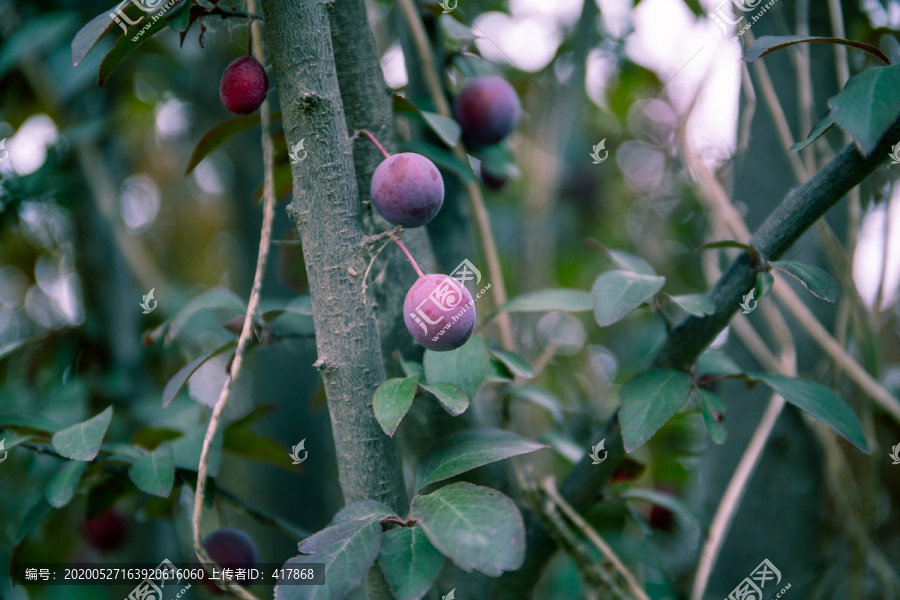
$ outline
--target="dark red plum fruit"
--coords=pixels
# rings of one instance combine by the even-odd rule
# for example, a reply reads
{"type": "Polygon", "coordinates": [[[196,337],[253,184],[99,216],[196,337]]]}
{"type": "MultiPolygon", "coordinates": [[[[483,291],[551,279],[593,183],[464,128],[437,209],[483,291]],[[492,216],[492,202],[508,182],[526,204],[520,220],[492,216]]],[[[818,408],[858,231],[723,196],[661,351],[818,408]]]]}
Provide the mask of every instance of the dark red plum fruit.
{"type": "Polygon", "coordinates": [[[475,148],[493,145],[505,138],[515,127],[520,117],[521,111],[520,101],[512,85],[502,78],[495,76],[483,76],[472,79],[457,97],[454,106],[454,116],[461,128],[463,140],[468,146],[475,148]]]}
{"type": "Polygon", "coordinates": [[[420,227],[430,221],[439,211],[442,205],[444,196],[444,186],[442,177],[436,166],[424,156],[414,153],[399,153],[386,158],[377,168],[373,175],[371,185],[371,194],[374,206],[388,222],[408,228],[420,227]]]}
{"type": "Polygon", "coordinates": [[[470,337],[474,329],[476,318],[476,313],[473,299],[470,293],[458,280],[444,274],[429,274],[419,278],[409,290],[404,303],[404,319],[408,330],[417,343],[429,350],[438,351],[446,351],[455,349],[463,345],[470,337]]]}
{"type": "MultiPolygon", "coordinates": [[[[248,568],[254,567],[257,562],[258,553],[253,540],[244,532],[236,529],[226,528],[217,531],[205,537],[202,544],[210,558],[220,565],[229,565],[233,567],[242,565],[248,568]]],[[[211,582],[204,582],[203,587],[217,595],[221,595],[227,593],[211,582]]],[[[200,562],[195,555],[194,560],[196,564],[200,562]]]]}
{"type": "Polygon", "coordinates": [[[227,110],[235,114],[246,115],[255,111],[265,99],[268,87],[268,79],[264,68],[253,56],[245,56],[235,60],[225,69],[219,86],[220,99],[227,110]]]}
{"type": "Polygon", "coordinates": [[[124,516],[114,510],[109,510],[82,524],[82,530],[85,540],[94,548],[101,551],[110,551],[120,546],[125,540],[128,529],[128,523],[124,516]]]}

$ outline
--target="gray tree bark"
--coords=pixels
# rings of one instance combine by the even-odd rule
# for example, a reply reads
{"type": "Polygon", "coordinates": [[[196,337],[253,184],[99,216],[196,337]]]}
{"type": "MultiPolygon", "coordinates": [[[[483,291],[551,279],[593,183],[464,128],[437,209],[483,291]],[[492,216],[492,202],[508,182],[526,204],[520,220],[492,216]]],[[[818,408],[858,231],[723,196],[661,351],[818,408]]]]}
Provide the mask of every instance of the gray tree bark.
{"type": "MultiPolygon", "coordinates": [[[[395,152],[397,146],[394,132],[391,92],[384,80],[375,41],[369,25],[364,0],[335,0],[329,12],[336,70],[349,134],[361,129],[369,130],[382,144],[389,153],[395,152]]],[[[397,349],[405,359],[419,360],[423,351],[408,334],[403,318],[403,305],[406,294],[418,276],[398,248],[388,247],[378,256],[369,276],[377,307],[377,319],[385,368],[389,375],[398,377],[402,373],[392,354],[397,349]]],[[[370,186],[373,172],[385,158],[365,137],[357,140],[352,148],[356,174],[357,189],[362,206],[364,231],[370,235],[394,228],[372,208],[370,186]]],[[[404,243],[425,272],[436,272],[434,256],[425,227],[405,230],[402,236],[404,243]]]]}
{"type": "Polygon", "coordinates": [[[365,305],[361,279],[368,262],[362,243],[364,233],[350,146],[334,65],[326,3],[317,1],[262,0],[266,37],[281,105],[285,135],[290,146],[305,138],[306,159],[293,167],[293,200],[287,210],[300,235],[308,275],[319,358],[315,364],[324,380],[336,448],[339,475],[345,502],[350,503],[368,498],[381,501],[402,514],[406,511],[407,501],[395,445],[382,431],[372,412],[372,395],[384,378],[378,334],[372,310],[365,305]]]}

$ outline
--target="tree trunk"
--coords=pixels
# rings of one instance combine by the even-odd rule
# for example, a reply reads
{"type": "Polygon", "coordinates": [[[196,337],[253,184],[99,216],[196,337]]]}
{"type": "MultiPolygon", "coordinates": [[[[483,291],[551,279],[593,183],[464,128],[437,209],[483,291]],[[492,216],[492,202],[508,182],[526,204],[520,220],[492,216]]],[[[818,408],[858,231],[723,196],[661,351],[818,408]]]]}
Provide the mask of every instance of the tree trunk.
{"type": "MultiPolygon", "coordinates": [[[[335,0],[333,8],[329,11],[336,69],[349,134],[361,129],[368,129],[391,154],[396,150],[391,93],[384,80],[375,42],[369,25],[364,0],[335,0]]],[[[373,289],[377,307],[377,320],[385,368],[390,376],[403,374],[391,355],[396,349],[407,360],[421,360],[422,350],[407,332],[403,317],[403,304],[407,292],[418,276],[398,248],[388,247],[378,256],[370,274],[369,284],[373,289]]],[[[384,159],[380,151],[365,138],[358,139],[352,148],[359,196],[362,205],[364,230],[369,235],[394,228],[372,208],[370,186],[373,172],[384,159]]],[[[425,227],[405,230],[402,236],[404,243],[425,272],[435,272],[437,267],[425,227]]]]}
{"type": "Polygon", "coordinates": [[[361,279],[368,262],[362,243],[364,233],[350,146],[334,65],[326,3],[310,1],[262,0],[266,37],[281,105],[285,135],[290,146],[306,139],[307,158],[293,167],[293,201],[287,209],[300,235],[309,281],[318,354],[316,365],[324,380],[336,448],[339,475],[345,502],[352,503],[366,498],[381,501],[402,514],[406,511],[407,501],[395,445],[382,431],[372,411],[372,396],[384,377],[378,334],[372,310],[366,306],[361,279]]]}

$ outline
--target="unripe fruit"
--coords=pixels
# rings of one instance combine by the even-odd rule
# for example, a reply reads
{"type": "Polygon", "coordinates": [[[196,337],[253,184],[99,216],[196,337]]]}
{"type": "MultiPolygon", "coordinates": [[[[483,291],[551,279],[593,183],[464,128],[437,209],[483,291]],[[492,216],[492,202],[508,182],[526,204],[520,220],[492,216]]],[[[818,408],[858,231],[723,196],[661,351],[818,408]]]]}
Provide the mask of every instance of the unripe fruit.
{"type": "Polygon", "coordinates": [[[85,538],[90,545],[99,551],[110,551],[120,546],[126,537],[128,528],[127,519],[115,510],[109,510],[82,524],[82,531],[85,538]]]}
{"type": "Polygon", "coordinates": [[[225,70],[221,79],[219,91],[221,100],[226,109],[234,114],[245,115],[254,112],[262,103],[265,99],[268,87],[268,79],[264,68],[253,56],[244,56],[232,62],[225,70]]]}
{"type": "Polygon", "coordinates": [[[464,142],[469,146],[474,148],[492,145],[500,141],[514,129],[520,117],[521,107],[519,99],[513,87],[503,78],[495,76],[483,76],[472,79],[456,99],[454,106],[454,116],[461,128],[464,142]]]}
{"type": "Polygon", "coordinates": [[[501,190],[509,181],[508,177],[504,176],[495,176],[485,169],[483,161],[480,168],[480,174],[483,184],[488,188],[494,190],[501,190]]]}
{"type": "Polygon", "coordinates": [[[404,319],[408,330],[415,341],[427,349],[435,351],[446,351],[455,349],[463,345],[469,338],[474,330],[476,315],[473,298],[469,292],[458,280],[444,274],[428,274],[420,277],[409,290],[404,303],[404,319]]]}
{"type": "MultiPolygon", "coordinates": [[[[253,568],[256,564],[258,555],[254,542],[245,532],[236,529],[226,528],[217,531],[205,537],[202,544],[210,558],[218,564],[224,566],[253,568]]],[[[206,582],[202,585],[210,591],[218,595],[227,593],[211,582],[206,582]]],[[[200,563],[195,555],[195,562],[200,563]]]]}
{"type": "Polygon", "coordinates": [[[389,156],[378,166],[373,175],[370,189],[373,203],[378,212],[390,223],[408,228],[420,227],[432,219],[439,211],[443,203],[444,191],[443,180],[436,166],[424,156],[414,153],[400,153],[389,156]]]}

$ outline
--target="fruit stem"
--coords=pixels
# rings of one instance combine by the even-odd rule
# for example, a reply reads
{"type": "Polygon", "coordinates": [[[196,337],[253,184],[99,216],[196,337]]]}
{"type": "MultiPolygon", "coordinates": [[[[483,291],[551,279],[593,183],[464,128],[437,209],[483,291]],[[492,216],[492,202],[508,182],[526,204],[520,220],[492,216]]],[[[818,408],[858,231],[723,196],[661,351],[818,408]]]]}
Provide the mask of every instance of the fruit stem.
{"type": "Polygon", "coordinates": [[[381,152],[385,158],[389,158],[391,156],[379,142],[372,133],[365,129],[360,129],[355,132],[351,138],[351,142],[358,138],[359,134],[364,134],[381,152]]]}
{"type": "Polygon", "coordinates": [[[420,277],[424,277],[424,274],[408,250],[399,238],[395,237],[392,237],[393,241],[397,244],[406,256],[419,276],[420,277]]]}

